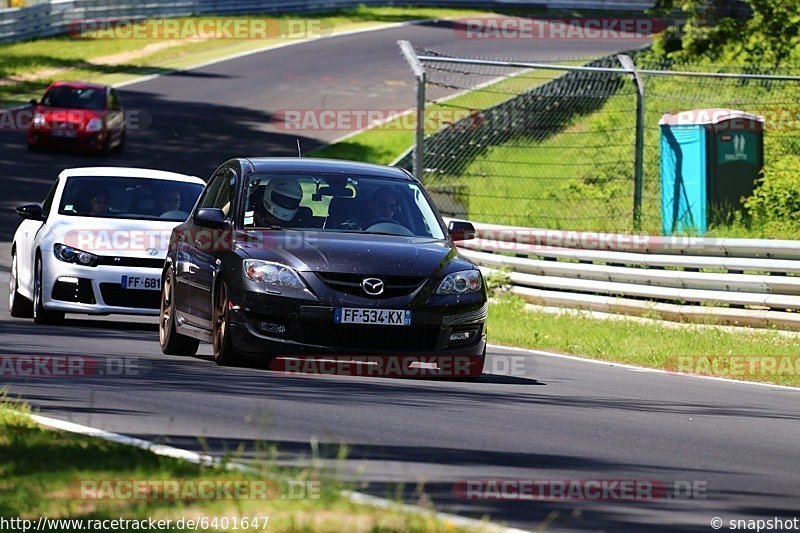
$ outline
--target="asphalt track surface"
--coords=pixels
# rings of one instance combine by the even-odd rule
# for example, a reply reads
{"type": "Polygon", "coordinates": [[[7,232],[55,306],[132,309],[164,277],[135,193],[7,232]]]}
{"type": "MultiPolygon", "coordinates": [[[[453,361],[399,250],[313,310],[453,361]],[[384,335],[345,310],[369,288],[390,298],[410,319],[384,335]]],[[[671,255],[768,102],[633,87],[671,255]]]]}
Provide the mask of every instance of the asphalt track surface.
{"type": "MultiPolygon", "coordinates": [[[[84,356],[98,359],[135,358],[141,370],[121,376],[96,374],[69,378],[0,378],[12,395],[25,399],[44,415],[199,451],[198,437],[203,437],[213,453],[222,454],[243,445],[246,459],[255,457],[257,443],[277,444],[282,461],[304,463],[311,455],[310,441],[316,439],[332,467],[339,444],[348,444],[349,456],[341,467],[346,476],[360,480],[359,490],[380,496],[395,494],[400,483],[408,501],[415,502],[420,485],[438,509],[474,517],[490,516],[492,520],[531,530],[546,523],[551,530],[643,530],[709,531],[711,517],[752,519],[795,516],[800,495],[800,396],[790,390],[653,373],[491,347],[485,375],[476,383],[275,373],[255,363],[243,368],[219,368],[210,360],[207,346],[193,359],[160,355],[154,319],[70,319],[64,326],[36,327],[31,322],[7,317],[8,244],[2,244],[0,331],[4,354],[51,354],[84,356]],[[642,501],[505,501],[460,499],[452,488],[458,481],[496,478],[538,480],[649,480],[665,486],[692,484],[705,490],[691,499],[664,498],[642,501]]],[[[0,133],[0,165],[4,185],[1,241],[9,241],[17,221],[9,207],[41,198],[61,167],[99,164],[150,166],[206,176],[228,156],[292,154],[296,137],[268,125],[271,111],[288,108],[409,107],[413,102],[413,83],[393,43],[400,38],[448,52],[529,59],[596,55],[632,46],[630,42],[473,42],[457,39],[446,26],[427,24],[299,45],[131,85],[122,90],[127,107],[150,110],[154,119],[151,129],[131,133],[125,154],[104,160],[67,154],[29,154],[19,133],[0,133]]],[[[342,132],[315,132],[302,140],[308,149],[330,140],[342,132]]]]}

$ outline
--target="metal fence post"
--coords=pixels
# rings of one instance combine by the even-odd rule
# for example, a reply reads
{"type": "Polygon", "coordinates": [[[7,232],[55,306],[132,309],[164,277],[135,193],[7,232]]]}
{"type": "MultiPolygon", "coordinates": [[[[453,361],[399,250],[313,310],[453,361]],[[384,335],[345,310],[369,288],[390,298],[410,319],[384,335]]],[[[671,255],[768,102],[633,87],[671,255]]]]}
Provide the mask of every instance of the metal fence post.
{"type": "Polygon", "coordinates": [[[629,70],[632,78],[637,87],[637,110],[636,127],[634,173],[633,216],[633,226],[635,230],[641,229],[643,184],[643,165],[645,110],[645,88],[644,83],[639,74],[631,57],[623,54],[616,56],[624,69],[629,70]]]}
{"type": "Polygon", "coordinates": [[[417,56],[415,51],[409,41],[402,40],[397,42],[403,55],[417,80],[417,91],[416,110],[417,116],[413,162],[413,174],[421,181],[424,170],[424,147],[425,125],[425,88],[426,78],[425,71],[417,56]]]}

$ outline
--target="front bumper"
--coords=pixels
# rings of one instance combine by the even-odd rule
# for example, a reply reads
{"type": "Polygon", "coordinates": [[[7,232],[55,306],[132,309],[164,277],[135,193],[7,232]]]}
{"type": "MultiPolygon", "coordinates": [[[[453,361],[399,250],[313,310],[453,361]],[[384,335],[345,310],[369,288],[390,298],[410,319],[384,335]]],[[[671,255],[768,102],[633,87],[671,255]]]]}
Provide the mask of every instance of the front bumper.
{"type": "Polygon", "coordinates": [[[89,133],[82,131],[75,131],[75,136],[71,137],[61,137],[53,135],[52,130],[46,129],[34,129],[28,131],[27,138],[28,145],[45,148],[58,148],[71,149],[96,152],[102,150],[107,137],[110,133],[106,131],[93,132],[89,133]]]}
{"type": "Polygon", "coordinates": [[[93,267],[89,267],[63,262],[48,254],[43,254],[43,275],[42,286],[43,306],[48,310],[71,313],[104,315],[109,314],[144,315],[154,316],[159,314],[160,290],[122,289],[121,284],[122,276],[161,279],[162,269],[147,267],[120,267],[104,265],[93,267]],[[63,281],[63,278],[76,278],[79,282],[63,281]]]}
{"type": "MultiPolygon", "coordinates": [[[[311,300],[301,300],[247,291],[243,299],[234,302],[230,314],[231,339],[236,350],[249,355],[380,355],[439,356],[447,355],[476,357],[484,354],[486,342],[485,324],[488,305],[482,295],[478,294],[456,305],[428,305],[411,308],[412,320],[410,326],[393,326],[334,323],[334,307],[311,300]],[[451,341],[451,334],[470,332],[468,340],[451,341]]],[[[397,309],[401,306],[386,304],[376,308],[397,309]]],[[[368,307],[344,302],[341,307],[368,307]]]]}

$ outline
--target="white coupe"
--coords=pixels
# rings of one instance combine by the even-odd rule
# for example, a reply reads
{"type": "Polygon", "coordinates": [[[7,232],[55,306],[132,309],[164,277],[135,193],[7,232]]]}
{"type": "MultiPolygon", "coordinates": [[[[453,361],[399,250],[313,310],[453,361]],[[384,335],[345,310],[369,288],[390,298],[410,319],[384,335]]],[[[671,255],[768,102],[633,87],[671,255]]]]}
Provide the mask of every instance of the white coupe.
{"type": "Polygon", "coordinates": [[[62,320],[65,313],[159,315],[161,275],[172,229],[188,217],[205,185],[204,181],[197,177],[157,170],[117,167],[69,168],[61,172],[42,203],[19,206],[16,212],[24,219],[13,237],[10,278],[9,307],[12,317],[33,317],[35,323],[56,323],[62,320]]]}

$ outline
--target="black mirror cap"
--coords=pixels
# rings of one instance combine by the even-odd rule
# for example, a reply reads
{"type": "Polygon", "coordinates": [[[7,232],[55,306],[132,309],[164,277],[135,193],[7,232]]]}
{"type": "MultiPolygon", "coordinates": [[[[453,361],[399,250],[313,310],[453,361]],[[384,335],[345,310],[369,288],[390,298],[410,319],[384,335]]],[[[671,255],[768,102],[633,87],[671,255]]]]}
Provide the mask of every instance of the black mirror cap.
{"type": "Polygon", "coordinates": [[[472,223],[465,221],[461,221],[451,220],[448,225],[448,232],[453,241],[461,241],[474,239],[476,231],[472,223]]]}
{"type": "Polygon", "coordinates": [[[16,208],[16,212],[21,218],[26,219],[44,221],[44,216],[41,204],[25,204],[27,205],[20,206],[16,208]]]}
{"type": "Polygon", "coordinates": [[[224,212],[218,208],[200,208],[194,215],[193,220],[196,225],[213,229],[225,229],[228,224],[224,212]]]}
{"type": "Polygon", "coordinates": [[[32,99],[28,102],[32,105],[31,106],[35,107],[38,106],[38,101],[36,99],[32,99]]]}

